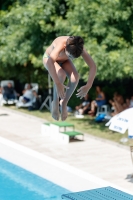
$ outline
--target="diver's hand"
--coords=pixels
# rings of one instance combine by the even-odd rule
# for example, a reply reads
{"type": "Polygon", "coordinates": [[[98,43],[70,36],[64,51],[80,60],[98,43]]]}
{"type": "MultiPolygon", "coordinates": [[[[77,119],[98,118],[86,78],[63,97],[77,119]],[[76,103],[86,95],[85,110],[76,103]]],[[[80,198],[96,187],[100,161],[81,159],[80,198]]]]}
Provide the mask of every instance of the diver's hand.
{"type": "Polygon", "coordinates": [[[70,88],[66,86],[61,83],[57,83],[59,84],[55,84],[57,93],[57,96],[61,98],[62,99],[66,98],[65,97],[65,93],[64,90],[65,88],[68,89],[70,88]]]}
{"type": "Polygon", "coordinates": [[[76,94],[78,98],[79,97],[81,99],[86,96],[88,92],[91,87],[91,86],[86,85],[84,86],[83,86],[76,91],[79,93],[76,94]]]}

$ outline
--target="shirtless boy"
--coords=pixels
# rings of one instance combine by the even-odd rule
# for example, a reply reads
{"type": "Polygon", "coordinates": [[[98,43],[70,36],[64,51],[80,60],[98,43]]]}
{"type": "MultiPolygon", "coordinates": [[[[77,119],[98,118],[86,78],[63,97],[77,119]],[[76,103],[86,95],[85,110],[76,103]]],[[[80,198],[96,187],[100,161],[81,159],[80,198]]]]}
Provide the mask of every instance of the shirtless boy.
{"type": "Polygon", "coordinates": [[[87,52],[84,47],[84,43],[83,39],[79,36],[60,36],[55,39],[52,43],[46,50],[43,57],[43,63],[53,80],[54,84],[54,92],[52,106],[51,113],[52,111],[52,116],[55,120],[59,120],[59,103],[60,103],[61,107],[61,119],[62,121],[66,120],[67,116],[67,104],[75,89],[78,83],[79,79],[79,75],[75,67],[72,62],[72,60],[81,56],[89,67],[90,67],[90,70],[87,83],[79,89],[78,90],[76,95],[81,99],[86,96],[86,95],[91,87],[96,73],[96,66],[90,55],[87,52]],[[67,76],[69,80],[68,87],[63,84],[67,76]],[[59,97],[61,99],[60,102],[59,101],[59,97]]]}

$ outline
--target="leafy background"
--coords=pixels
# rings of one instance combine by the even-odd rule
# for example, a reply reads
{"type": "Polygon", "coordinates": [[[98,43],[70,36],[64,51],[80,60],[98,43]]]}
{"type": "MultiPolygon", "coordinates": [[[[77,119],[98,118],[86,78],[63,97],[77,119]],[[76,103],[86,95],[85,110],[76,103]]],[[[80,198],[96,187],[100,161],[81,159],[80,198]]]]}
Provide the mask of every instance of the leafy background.
{"type": "MultiPolygon", "coordinates": [[[[45,87],[47,84],[47,73],[44,69],[42,62],[42,56],[45,50],[55,37],[62,35],[79,35],[83,37],[85,41],[85,47],[93,58],[97,66],[97,72],[96,81],[102,81],[106,85],[105,89],[109,94],[109,84],[119,79],[119,84],[126,84],[125,80],[129,79],[130,84],[133,77],[133,0],[94,0],[72,0],[13,0],[2,0],[0,4],[0,80],[9,78],[13,78],[22,82],[37,82],[45,87]]],[[[86,81],[88,74],[88,67],[80,57],[74,63],[83,80],[86,81]]]]}

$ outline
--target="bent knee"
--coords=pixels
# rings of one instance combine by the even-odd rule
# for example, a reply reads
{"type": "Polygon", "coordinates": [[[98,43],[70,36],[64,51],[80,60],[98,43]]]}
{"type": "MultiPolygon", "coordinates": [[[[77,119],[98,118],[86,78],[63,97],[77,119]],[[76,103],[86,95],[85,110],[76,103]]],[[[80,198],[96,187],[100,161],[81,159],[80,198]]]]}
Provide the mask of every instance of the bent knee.
{"type": "Polygon", "coordinates": [[[80,77],[78,73],[76,73],[75,76],[77,81],[79,81],[79,79],[80,77]]]}
{"type": "Polygon", "coordinates": [[[76,83],[79,81],[79,75],[76,71],[74,74],[73,72],[69,78],[71,81],[71,82],[76,83]]]}
{"type": "Polygon", "coordinates": [[[91,103],[91,105],[96,105],[96,101],[94,99],[91,103]]]}

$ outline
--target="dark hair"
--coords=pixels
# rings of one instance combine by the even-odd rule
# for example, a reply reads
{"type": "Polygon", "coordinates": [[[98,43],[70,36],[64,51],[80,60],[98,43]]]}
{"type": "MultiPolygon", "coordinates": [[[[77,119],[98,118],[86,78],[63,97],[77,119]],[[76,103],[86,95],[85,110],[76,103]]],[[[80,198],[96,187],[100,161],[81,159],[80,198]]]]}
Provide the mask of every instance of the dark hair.
{"type": "Polygon", "coordinates": [[[70,53],[74,58],[77,58],[82,54],[84,42],[83,39],[79,36],[71,36],[67,39],[66,46],[66,51],[70,53]]]}

